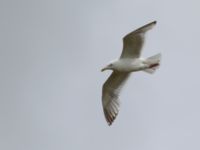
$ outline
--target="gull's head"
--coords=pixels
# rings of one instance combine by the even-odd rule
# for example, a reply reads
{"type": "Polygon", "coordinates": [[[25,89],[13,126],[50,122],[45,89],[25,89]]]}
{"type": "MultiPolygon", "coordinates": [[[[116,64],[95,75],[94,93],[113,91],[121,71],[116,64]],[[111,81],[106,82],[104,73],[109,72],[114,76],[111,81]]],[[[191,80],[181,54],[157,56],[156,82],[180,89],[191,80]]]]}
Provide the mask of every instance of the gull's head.
{"type": "Polygon", "coordinates": [[[101,69],[101,73],[102,72],[106,70],[113,70],[114,69],[114,65],[115,64],[111,63],[105,67],[101,69]]]}

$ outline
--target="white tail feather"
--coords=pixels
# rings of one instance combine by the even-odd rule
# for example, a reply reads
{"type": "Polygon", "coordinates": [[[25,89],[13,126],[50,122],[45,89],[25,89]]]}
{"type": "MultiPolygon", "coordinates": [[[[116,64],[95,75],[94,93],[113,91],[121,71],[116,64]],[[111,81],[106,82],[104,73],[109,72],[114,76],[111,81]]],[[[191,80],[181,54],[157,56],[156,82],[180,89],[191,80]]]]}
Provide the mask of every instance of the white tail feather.
{"type": "Polygon", "coordinates": [[[149,65],[149,68],[144,70],[142,70],[148,73],[153,74],[156,70],[157,69],[158,69],[160,65],[161,55],[160,53],[153,56],[149,57],[145,60],[145,63],[149,65]]]}

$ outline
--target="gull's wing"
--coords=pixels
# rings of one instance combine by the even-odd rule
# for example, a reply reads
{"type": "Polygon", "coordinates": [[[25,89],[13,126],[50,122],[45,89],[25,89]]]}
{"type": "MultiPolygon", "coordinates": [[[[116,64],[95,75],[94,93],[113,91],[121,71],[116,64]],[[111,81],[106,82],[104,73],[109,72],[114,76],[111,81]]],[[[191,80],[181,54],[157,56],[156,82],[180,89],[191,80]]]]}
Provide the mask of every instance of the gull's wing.
{"type": "Polygon", "coordinates": [[[146,31],[150,30],[151,29],[155,26],[156,22],[155,20],[154,22],[152,22],[139,28],[136,30],[126,35],[123,39],[123,50],[120,58],[136,58],[140,57],[142,47],[144,43],[144,40],[146,31]]]}
{"type": "Polygon", "coordinates": [[[129,77],[129,73],[116,72],[114,71],[107,80],[104,84],[103,86],[102,93],[102,99],[103,109],[106,120],[110,126],[116,117],[118,113],[119,109],[119,94],[121,90],[121,89],[125,82],[128,78],[129,77]]]}

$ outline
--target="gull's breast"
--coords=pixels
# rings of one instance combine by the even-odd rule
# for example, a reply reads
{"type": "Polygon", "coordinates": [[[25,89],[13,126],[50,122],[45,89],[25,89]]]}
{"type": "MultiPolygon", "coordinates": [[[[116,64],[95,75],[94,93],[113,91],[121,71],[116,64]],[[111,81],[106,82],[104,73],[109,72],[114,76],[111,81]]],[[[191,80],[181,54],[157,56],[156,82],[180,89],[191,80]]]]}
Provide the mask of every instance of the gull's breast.
{"type": "Polygon", "coordinates": [[[116,64],[116,70],[122,72],[130,72],[139,71],[145,69],[147,67],[146,64],[143,63],[143,59],[137,58],[133,59],[120,59],[116,64]]]}

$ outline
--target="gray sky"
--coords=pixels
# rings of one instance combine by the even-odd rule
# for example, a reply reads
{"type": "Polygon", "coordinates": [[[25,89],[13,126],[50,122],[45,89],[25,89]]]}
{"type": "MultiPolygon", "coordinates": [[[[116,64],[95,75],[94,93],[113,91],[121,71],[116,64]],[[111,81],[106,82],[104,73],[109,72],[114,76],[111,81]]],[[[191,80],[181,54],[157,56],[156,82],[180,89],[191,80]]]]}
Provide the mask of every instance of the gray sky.
{"type": "Polygon", "coordinates": [[[88,150],[92,149],[99,150],[113,149],[118,150],[186,150],[190,149],[199,150],[200,130],[200,106],[200,83],[199,79],[200,73],[200,58],[199,34],[200,18],[199,0],[193,0],[188,1],[176,0],[161,1],[157,0],[100,0],[71,1],[63,0],[0,0],[0,7],[0,83],[0,149],[5,150],[88,150]],[[143,56],[147,57],[161,52],[163,57],[160,68],[153,76],[142,72],[134,73],[121,94],[121,110],[116,120],[112,126],[108,127],[104,118],[101,105],[101,91],[102,85],[111,72],[101,73],[100,69],[111,60],[119,57],[122,47],[122,37],[129,32],[141,26],[155,20],[159,21],[154,29],[148,32],[145,46],[143,52],[143,56]]]}

